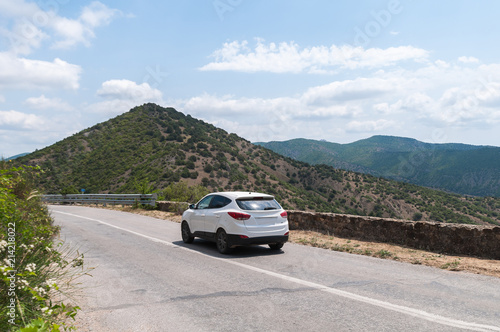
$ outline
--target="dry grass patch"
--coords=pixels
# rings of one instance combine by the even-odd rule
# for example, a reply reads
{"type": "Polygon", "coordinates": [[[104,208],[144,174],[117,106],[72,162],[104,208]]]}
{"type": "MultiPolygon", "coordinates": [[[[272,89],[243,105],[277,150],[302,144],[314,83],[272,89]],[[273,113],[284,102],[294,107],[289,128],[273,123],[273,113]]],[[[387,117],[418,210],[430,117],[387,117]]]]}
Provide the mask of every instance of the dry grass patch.
{"type": "Polygon", "coordinates": [[[464,271],[497,277],[500,277],[500,260],[493,260],[464,256],[457,256],[441,254],[427,251],[409,248],[397,245],[340,238],[316,232],[295,230],[290,232],[290,241],[296,243],[338,251],[395,260],[408,263],[428,266],[455,271],[464,271]]]}

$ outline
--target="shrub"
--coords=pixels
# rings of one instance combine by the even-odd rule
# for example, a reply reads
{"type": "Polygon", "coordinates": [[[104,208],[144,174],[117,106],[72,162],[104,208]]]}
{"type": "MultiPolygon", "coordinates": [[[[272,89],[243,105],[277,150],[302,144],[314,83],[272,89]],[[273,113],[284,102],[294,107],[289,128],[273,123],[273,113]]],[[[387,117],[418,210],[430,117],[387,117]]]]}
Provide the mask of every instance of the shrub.
{"type": "Polygon", "coordinates": [[[168,186],[162,192],[163,196],[166,200],[180,202],[196,202],[204,196],[208,194],[209,190],[205,187],[200,185],[196,186],[189,187],[185,182],[180,182],[176,183],[173,183],[168,186]]]}
{"type": "Polygon", "coordinates": [[[414,221],[419,221],[421,220],[423,216],[422,213],[418,212],[415,212],[412,219],[414,221]]]}
{"type": "Polygon", "coordinates": [[[33,189],[33,179],[40,170],[34,168],[26,167],[8,168],[8,163],[0,160],[0,221],[3,231],[0,235],[0,271],[1,275],[0,288],[1,317],[0,324],[0,331],[18,331],[21,327],[32,328],[28,331],[59,331],[59,327],[72,328],[65,323],[65,317],[74,317],[79,308],[66,305],[60,300],[54,300],[65,298],[71,288],[71,280],[78,274],[77,269],[83,269],[83,255],[65,246],[61,243],[54,248],[54,238],[60,229],[53,225],[47,209],[33,189]]]}

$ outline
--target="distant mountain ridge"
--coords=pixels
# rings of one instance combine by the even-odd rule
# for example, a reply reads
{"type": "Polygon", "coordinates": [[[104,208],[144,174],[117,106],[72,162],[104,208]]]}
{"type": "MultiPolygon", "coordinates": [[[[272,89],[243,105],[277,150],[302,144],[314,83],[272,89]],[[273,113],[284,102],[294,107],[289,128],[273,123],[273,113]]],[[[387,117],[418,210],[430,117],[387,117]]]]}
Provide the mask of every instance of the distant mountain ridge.
{"type": "Polygon", "coordinates": [[[481,196],[491,196],[500,197],[500,147],[471,145],[455,143],[439,144],[425,143],[414,139],[391,136],[373,136],[373,137],[346,144],[341,144],[305,139],[295,139],[281,142],[255,143],[288,157],[311,164],[325,164],[337,168],[359,172],[443,190],[461,194],[481,196]]]}
{"type": "Polygon", "coordinates": [[[22,153],[20,154],[6,158],[5,160],[7,161],[9,160],[13,160],[27,155],[30,153],[22,153]]]}

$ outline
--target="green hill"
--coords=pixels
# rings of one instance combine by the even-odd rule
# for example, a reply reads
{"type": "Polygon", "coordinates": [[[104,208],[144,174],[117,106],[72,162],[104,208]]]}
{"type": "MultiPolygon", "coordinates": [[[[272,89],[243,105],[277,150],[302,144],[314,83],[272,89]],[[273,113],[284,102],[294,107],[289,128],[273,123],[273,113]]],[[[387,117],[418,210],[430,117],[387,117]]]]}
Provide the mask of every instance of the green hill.
{"type": "Polygon", "coordinates": [[[324,164],[343,169],[355,171],[448,191],[468,195],[500,197],[500,147],[478,146],[459,144],[433,144],[420,142],[414,139],[386,136],[375,136],[367,139],[348,144],[339,144],[312,140],[298,139],[282,142],[256,143],[288,157],[313,164],[324,164]]]}
{"type": "Polygon", "coordinates": [[[153,189],[161,195],[168,185],[182,181],[190,185],[203,185],[211,191],[232,190],[260,191],[272,194],[288,209],[293,209],[409,219],[428,219],[442,222],[492,224],[499,223],[500,199],[464,197],[363,174],[338,169],[324,165],[311,165],[280,155],[212,125],[179,112],[172,108],[163,108],[154,104],[145,104],[117,117],[84,130],[55,144],[11,162],[40,166],[44,171],[38,182],[40,189],[45,193],[75,192],[83,188],[88,193],[136,193],[139,187],[153,189]]]}

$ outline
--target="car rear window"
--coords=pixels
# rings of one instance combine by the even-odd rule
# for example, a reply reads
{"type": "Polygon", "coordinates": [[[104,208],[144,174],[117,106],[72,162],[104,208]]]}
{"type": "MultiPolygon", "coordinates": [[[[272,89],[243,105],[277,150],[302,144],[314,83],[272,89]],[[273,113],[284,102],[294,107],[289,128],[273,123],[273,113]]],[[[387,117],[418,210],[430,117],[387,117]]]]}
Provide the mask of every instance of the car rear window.
{"type": "Polygon", "coordinates": [[[242,198],[236,200],[237,205],[243,210],[270,210],[281,209],[281,207],[275,199],[266,197],[254,197],[250,198],[242,198]]]}

